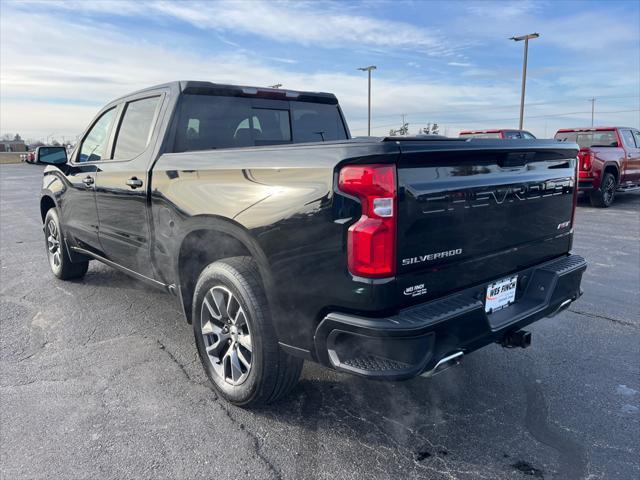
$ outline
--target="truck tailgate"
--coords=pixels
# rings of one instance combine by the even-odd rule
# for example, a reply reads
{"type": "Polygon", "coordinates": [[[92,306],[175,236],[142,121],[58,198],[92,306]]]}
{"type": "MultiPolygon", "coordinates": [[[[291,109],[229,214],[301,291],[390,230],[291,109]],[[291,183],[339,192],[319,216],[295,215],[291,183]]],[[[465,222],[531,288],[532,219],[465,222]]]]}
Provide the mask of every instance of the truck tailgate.
{"type": "Polygon", "coordinates": [[[577,145],[545,141],[500,141],[475,139],[464,142],[421,142],[415,141],[399,142],[401,150],[397,168],[398,188],[397,274],[400,304],[405,305],[420,302],[470,286],[502,278],[529,266],[566,254],[571,249],[577,145]]]}

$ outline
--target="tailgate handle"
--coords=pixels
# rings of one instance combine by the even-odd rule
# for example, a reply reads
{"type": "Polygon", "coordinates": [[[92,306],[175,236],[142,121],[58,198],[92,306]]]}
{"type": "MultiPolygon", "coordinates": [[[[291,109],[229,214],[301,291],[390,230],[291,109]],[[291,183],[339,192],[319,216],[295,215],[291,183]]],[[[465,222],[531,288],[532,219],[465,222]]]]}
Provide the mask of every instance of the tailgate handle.
{"type": "Polygon", "coordinates": [[[498,165],[501,167],[509,167],[522,166],[535,159],[536,152],[513,152],[509,153],[498,159],[498,165]]]}

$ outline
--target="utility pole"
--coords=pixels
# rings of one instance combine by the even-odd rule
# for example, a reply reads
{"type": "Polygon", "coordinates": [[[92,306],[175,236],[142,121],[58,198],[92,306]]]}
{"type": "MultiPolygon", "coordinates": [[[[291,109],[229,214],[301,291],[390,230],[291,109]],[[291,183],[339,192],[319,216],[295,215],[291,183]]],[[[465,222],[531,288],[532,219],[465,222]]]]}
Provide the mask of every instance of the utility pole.
{"type": "Polygon", "coordinates": [[[371,66],[363,67],[358,68],[358,70],[363,71],[368,71],[368,136],[371,136],[371,72],[377,69],[377,67],[372,65],[371,66]]]}
{"type": "Polygon", "coordinates": [[[516,42],[525,40],[524,49],[523,71],[522,75],[521,98],[520,110],[519,129],[521,130],[523,129],[524,107],[525,96],[526,80],[527,67],[528,55],[528,43],[529,39],[539,38],[540,35],[537,33],[532,33],[525,35],[516,37],[512,37],[509,39],[516,41],[516,42]]]}
{"type": "Polygon", "coordinates": [[[594,97],[593,97],[590,99],[591,103],[591,127],[595,126],[594,125],[594,118],[595,106],[595,102],[596,98],[594,97]]]}
{"type": "Polygon", "coordinates": [[[282,84],[280,83],[275,84],[268,87],[270,88],[275,89],[278,89],[282,87],[282,84]]]}

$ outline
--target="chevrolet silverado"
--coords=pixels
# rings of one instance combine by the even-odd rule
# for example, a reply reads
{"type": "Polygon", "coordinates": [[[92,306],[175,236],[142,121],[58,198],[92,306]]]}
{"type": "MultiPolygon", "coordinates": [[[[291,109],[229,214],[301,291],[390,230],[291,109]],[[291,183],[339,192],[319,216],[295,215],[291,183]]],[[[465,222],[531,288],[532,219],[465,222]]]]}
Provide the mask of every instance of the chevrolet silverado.
{"type": "Polygon", "coordinates": [[[585,260],[571,253],[576,195],[576,144],[546,140],[453,139],[440,137],[351,138],[336,97],[330,94],[181,81],[145,89],[110,102],[95,116],[68,159],[65,150],[46,146],[37,151],[38,162],[45,165],[40,206],[48,258],[53,275],[63,280],[83,277],[93,259],[173,294],[192,327],[203,367],[216,390],[231,403],[247,407],[278,400],[295,386],[305,359],[340,371],[375,379],[398,380],[438,373],[474,350],[495,342],[507,347],[528,347],[532,336],[522,328],[539,319],[555,315],[578,298],[585,260]]]}

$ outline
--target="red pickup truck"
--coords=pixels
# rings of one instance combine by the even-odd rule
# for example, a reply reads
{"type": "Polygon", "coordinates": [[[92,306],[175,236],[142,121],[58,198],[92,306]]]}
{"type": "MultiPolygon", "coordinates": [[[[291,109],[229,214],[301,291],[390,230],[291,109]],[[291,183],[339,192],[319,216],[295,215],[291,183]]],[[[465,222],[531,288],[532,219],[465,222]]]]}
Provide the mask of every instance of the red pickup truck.
{"type": "Polygon", "coordinates": [[[524,130],[504,129],[494,129],[492,130],[466,130],[459,133],[459,138],[484,138],[507,139],[537,139],[534,135],[529,132],[524,130]]]}
{"type": "Polygon", "coordinates": [[[578,143],[580,149],[578,154],[579,176],[579,190],[589,194],[592,206],[608,207],[612,204],[616,191],[627,191],[640,189],[640,133],[637,129],[624,127],[597,127],[591,128],[559,129],[555,136],[556,140],[578,143]]]}

